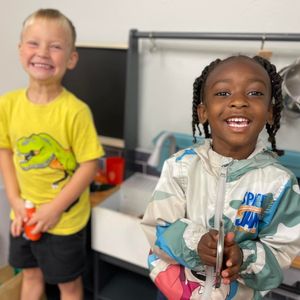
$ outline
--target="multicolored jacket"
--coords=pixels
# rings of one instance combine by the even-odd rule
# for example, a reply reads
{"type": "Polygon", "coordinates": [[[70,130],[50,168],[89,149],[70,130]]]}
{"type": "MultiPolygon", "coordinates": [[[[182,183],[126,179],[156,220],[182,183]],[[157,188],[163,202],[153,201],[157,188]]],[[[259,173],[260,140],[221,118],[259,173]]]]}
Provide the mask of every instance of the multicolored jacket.
{"type": "Polygon", "coordinates": [[[240,278],[229,285],[222,284],[220,288],[214,288],[210,299],[261,299],[270,290],[278,286],[283,278],[282,270],[289,267],[294,257],[300,253],[300,192],[296,178],[290,171],[279,164],[274,154],[270,151],[260,142],[249,158],[242,160],[235,160],[220,155],[213,151],[210,145],[210,141],[206,140],[203,144],[179,152],[165,162],[159,181],[144,215],[142,222],[142,226],[150,242],[152,250],[148,259],[151,278],[169,300],[200,299],[203,293],[205,284],[205,268],[197,252],[197,246],[201,236],[214,226],[213,224],[220,173],[225,168],[227,176],[225,185],[223,218],[225,233],[235,232],[235,240],[243,251],[243,262],[240,273],[240,278]]]}

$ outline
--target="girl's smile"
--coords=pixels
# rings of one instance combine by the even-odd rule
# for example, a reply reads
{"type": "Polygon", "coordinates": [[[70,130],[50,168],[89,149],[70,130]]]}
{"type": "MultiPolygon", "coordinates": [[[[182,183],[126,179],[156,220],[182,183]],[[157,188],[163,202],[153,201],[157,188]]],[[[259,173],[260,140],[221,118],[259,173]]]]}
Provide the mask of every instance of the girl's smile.
{"type": "Polygon", "coordinates": [[[251,121],[246,118],[242,117],[232,117],[228,119],[227,118],[226,122],[231,129],[236,131],[240,131],[248,127],[251,121]]]}

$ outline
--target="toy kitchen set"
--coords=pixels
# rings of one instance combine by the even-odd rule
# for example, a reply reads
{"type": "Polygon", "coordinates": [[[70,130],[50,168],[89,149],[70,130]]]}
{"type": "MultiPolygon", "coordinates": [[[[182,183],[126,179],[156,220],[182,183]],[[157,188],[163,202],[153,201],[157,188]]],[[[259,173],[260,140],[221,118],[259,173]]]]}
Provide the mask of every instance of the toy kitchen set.
{"type": "MultiPolygon", "coordinates": [[[[156,299],[156,288],[148,277],[147,260],[149,245],[144,233],[141,228],[140,223],[148,202],[156,185],[163,162],[170,154],[178,150],[191,146],[193,138],[189,135],[180,133],[163,131],[153,140],[155,147],[151,155],[137,151],[138,121],[138,40],[144,38],[214,39],[241,40],[261,39],[261,35],[256,37],[252,34],[211,34],[167,33],[139,32],[133,29],[130,33],[129,48],[121,51],[113,49],[114,55],[120,55],[112,60],[106,58],[100,63],[105,63],[105,61],[116,62],[118,68],[122,66],[121,73],[126,74],[126,89],[121,78],[119,88],[116,88],[116,77],[112,75],[114,86],[107,89],[127,94],[122,109],[124,109],[124,116],[115,119],[121,122],[116,128],[121,128],[124,121],[124,146],[124,151],[116,154],[124,157],[126,162],[125,179],[120,185],[105,191],[92,193],[91,198],[92,205],[91,236],[91,245],[94,257],[93,268],[93,285],[94,299],[137,299],[152,300],[156,299]]],[[[300,256],[293,263],[292,268],[286,271],[283,284],[266,297],[266,299],[300,299],[300,256]]],[[[293,68],[288,68],[284,71],[286,79],[291,78],[285,81],[285,96],[286,110],[292,115],[300,116],[300,102],[299,98],[292,96],[296,93],[300,94],[300,90],[296,90],[300,85],[295,85],[295,73],[293,68]]],[[[295,151],[285,151],[284,155],[279,158],[282,164],[292,170],[300,179],[300,153],[295,151]]],[[[284,40],[292,37],[283,34],[278,37],[267,36],[268,40],[284,40]]],[[[119,107],[109,96],[109,103],[115,107],[119,107]]],[[[118,137],[123,133],[118,132],[107,135],[118,137]]],[[[95,112],[99,112],[103,109],[95,107],[95,112]]],[[[99,124],[101,133],[105,125],[99,124]]],[[[82,82],[84,78],[80,80],[70,80],[74,82],[82,82]]],[[[115,95],[119,99],[123,95],[115,95]]],[[[88,72],[83,72],[85,78],[88,72]]],[[[108,76],[102,76],[104,80],[108,76]]],[[[89,68],[93,68],[93,63],[89,68]]],[[[104,98],[101,94],[99,98],[104,98]]],[[[96,68],[95,72],[100,70],[96,68]]],[[[93,54],[89,53],[88,57],[93,54]]]]}

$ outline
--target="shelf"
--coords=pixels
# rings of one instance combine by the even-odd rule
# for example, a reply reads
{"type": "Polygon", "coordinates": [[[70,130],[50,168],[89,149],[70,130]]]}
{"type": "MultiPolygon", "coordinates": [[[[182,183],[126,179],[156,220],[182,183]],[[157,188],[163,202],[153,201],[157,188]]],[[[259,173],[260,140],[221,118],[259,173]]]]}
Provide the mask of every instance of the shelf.
{"type": "Polygon", "coordinates": [[[150,279],[146,277],[124,269],[119,269],[114,275],[99,292],[97,299],[102,300],[142,300],[155,300],[157,295],[157,290],[155,286],[150,279]]]}
{"type": "Polygon", "coordinates": [[[149,271],[142,268],[117,259],[94,251],[94,300],[142,300],[156,300],[157,293],[157,289],[156,287],[149,277],[149,271]]]}

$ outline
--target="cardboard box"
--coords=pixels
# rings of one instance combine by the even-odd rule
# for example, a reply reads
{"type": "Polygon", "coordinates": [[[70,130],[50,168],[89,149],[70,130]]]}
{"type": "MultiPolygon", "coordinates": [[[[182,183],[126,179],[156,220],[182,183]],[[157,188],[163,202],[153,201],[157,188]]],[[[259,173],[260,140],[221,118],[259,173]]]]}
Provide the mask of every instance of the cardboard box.
{"type": "Polygon", "coordinates": [[[18,300],[20,299],[21,291],[22,277],[22,273],[15,274],[14,269],[7,265],[6,266],[0,267],[0,299],[3,300],[18,300]]]}

